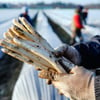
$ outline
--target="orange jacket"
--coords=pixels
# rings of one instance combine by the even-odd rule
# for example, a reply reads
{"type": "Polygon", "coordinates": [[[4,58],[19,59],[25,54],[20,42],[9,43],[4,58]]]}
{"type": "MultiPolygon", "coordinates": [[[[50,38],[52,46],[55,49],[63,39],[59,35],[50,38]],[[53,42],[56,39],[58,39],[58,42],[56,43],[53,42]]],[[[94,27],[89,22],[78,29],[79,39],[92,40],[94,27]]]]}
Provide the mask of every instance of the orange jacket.
{"type": "Polygon", "coordinates": [[[83,27],[80,15],[79,14],[75,14],[73,20],[75,27],[79,29],[82,29],[83,27]]]}

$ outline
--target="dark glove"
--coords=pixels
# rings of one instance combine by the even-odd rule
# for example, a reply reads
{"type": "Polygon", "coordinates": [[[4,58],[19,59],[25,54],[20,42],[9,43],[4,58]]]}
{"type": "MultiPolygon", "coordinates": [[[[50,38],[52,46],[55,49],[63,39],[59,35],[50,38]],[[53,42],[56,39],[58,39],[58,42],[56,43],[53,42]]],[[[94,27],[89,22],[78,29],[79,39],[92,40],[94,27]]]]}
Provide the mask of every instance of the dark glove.
{"type": "Polygon", "coordinates": [[[75,64],[79,65],[81,61],[81,57],[78,51],[72,46],[66,45],[68,44],[64,44],[55,49],[54,53],[56,57],[60,57],[63,56],[68,59],[75,64]]]}

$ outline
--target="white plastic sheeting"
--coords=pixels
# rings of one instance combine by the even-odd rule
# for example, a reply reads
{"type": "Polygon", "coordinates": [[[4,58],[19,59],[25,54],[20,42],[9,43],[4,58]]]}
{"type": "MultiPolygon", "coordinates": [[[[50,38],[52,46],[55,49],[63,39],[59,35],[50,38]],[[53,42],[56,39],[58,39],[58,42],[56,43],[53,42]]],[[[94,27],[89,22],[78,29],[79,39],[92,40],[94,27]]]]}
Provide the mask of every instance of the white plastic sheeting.
{"type": "MultiPolygon", "coordinates": [[[[67,9],[60,10],[59,9],[55,10],[51,11],[53,10],[45,10],[45,12],[51,19],[57,23],[66,31],[71,35],[72,34],[71,29],[72,22],[72,18],[75,12],[75,11],[71,9],[69,9],[65,10],[67,9]]],[[[84,41],[88,41],[89,39],[95,35],[100,35],[100,27],[98,27],[95,26],[96,23],[97,25],[98,26],[100,25],[100,20],[98,16],[99,16],[100,12],[100,10],[89,10],[88,17],[88,22],[87,20],[88,24],[93,24],[95,27],[94,27],[90,25],[84,25],[85,28],[83,29],[82,30],[84,41]],[[96,17],[95,15],[98,13],[98,14],[96,17]]]]}
{"type": "Polygon", "coordinates": [[[53,31],[49,24],[48,23],[46,18],[41,11],[39,14],[39,16],[37,20],[37,27],[36,28],[37,30],[43,38],[45,38],[50,45],[54,48],[55,48],[60,45],[62,44],[62,43],[58,37],[53,31]]]}
{"type": "Polygon", "coordinates": [[[10,10],[12,9],[1,9],[0,12],[1,13],[0,18],[0,39],[4,38],[3,37],[3,33],[7,31],[7,29],[11,26],[12,22],[12,19],[17,18],[20,12],[20,10],[18,9],[15,10],[15,9],[10,10]]]}
{"type": "MultiPolygon", "coordinates": [[[[46,9],[48,10],[44,10],[49,16],[55,20],[57,19],[57,22],[61,24],[62,25],[66,26],[71,24],[72,23],[72,19],[75,12],[75,9],[61,9],[63,10],[59,9],[52,9],[54,10],[50,9],[52,10],[48,9],[50,10],[46,9]]],[[[100,10],[98,9],[94,10],[96,9],[89,9],[88,12],[88,16],[87,23],[90,24],[96,24],[100,25],[100,19],[99,18],[100,14],[100,10]]]]}
{"type": "MultiPolygon", "coordinates": [[[[4,32],[6,32],[8,28],[12,25],[12,21],[14,18],[18,18],[18,17],[20,13],[20,9],[5,9],[7,10],[4,9],[2,10],[0,10],[1,11],[0,22],[0,39],[4,38],[3,37],[4,32]],[[9,12],[9,13],[8,14],[8,12],[9,12]]],[[[38,10],[35,10],[31,9],[30,11],[29,9],[29,14],[31,18],[33,18],[37,11],[38,10]]]]}
{"type": "MultiPolygon", "coordinates": [[[[59,95],[57,91],[52,85],[48,86],[45,81],[45,80],[38,78],[38,74],[36,70],[30,65],[28,64],[24,64],[24,66],[19,78],[15,86],[15,88],[13,94],[12,100],[69,100],[66,97],[59,95]]],[[[39,33],[51,44],[51,46],[55,48],[56,47],[60,45],[61,44],[62,44],[60,40],[58,38],[54,33],[48,23],[47,20],[44,15],[40,12],[37,20],[37,28],[36,28],[39,33]]]]}

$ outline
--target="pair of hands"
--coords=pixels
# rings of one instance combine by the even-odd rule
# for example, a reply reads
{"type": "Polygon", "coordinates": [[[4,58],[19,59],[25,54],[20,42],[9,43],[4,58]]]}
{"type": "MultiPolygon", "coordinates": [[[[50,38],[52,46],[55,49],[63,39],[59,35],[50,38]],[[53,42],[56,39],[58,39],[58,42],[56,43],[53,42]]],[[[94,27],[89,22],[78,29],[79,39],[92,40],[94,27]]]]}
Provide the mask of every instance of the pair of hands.
{"type": "MultiPolygon", "coordinates": [[[[58,89],[60,93],[66,95],[64,96],[68,97],[73,100],[95,100],[94,91],[94,73],[82,67],[76,66],[71,70],[72,71],[68,74],[63,74],[65,73],[59,74],[51,70],[50,72],[50,70],[46,71],[44,70],[40,71],[39,76],[40,78],[44,78],[49,80],[49,81],[51,80],[53,85],[58,89]]],[[[81,61],[81,58],[79,54],[75,48],[71,46],[65,45],[64,43],[64,45],[56,49],[55,52],[54,52],[57,57],[62,56],[64,56],[73,62],[73,63],[78,65],[81,61]]]]}

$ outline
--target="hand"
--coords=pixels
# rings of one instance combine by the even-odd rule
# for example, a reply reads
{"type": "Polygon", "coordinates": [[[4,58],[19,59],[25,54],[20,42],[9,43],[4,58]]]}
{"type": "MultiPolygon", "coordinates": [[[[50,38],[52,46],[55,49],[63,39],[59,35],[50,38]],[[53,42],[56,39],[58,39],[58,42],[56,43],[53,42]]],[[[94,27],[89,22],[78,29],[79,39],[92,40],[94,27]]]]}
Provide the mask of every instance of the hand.
{"type": "Polygon", "coordinates": [[[64,44],[55,49],[54,53],[56,57],[64,56],[64,57],[68,59],[75,64],[78,65],[81,63],[81,57],[78,51],[72,46],[66,45],[68,44],[64,44]]]}
{"type": "Polygon", "coordinates": [[[55,72],[51,71],[41,71],[39,75],[41,79],[42,78],[50,79],[52,80],[52,84],[62,93],[67,97],[72,98],[74,100],[95,100],[94,91],[94,73],[85,69],[86,68],[75,66],[72,70],[70,74],[59,74],[55,72]]]}

